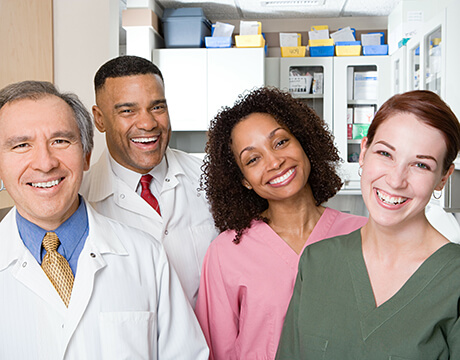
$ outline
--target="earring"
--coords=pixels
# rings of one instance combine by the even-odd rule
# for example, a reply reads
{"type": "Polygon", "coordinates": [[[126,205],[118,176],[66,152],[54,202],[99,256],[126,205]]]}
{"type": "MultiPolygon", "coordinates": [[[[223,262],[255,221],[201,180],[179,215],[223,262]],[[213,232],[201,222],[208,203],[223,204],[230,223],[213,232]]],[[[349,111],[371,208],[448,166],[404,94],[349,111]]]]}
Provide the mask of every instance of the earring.
{"type": "Polygon", "coordinates": [[[358,169],[358,174],[360,178],[362,174],[362,166],[360,165],[358,169]]]}
{"type": "Polygon", "coordinates": [[[436,199],[440,199],[442,195],[442,191],[439,191],[439,196],[434,195],[436,194],[436,190],[434,190],[433,193],[433,198],[436,199]]]}
{"type": "Polygon", "coordinates": [[[248,190],[252,190],[252,186],[250,186],[249,184],[245,186],[248,190]]]}

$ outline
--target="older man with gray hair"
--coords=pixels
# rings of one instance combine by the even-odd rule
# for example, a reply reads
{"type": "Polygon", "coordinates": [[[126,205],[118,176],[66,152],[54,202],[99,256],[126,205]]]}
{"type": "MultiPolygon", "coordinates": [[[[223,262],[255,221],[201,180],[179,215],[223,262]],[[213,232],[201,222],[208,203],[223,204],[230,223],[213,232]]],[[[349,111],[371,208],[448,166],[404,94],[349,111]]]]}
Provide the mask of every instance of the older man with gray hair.
{"type": "Polygon", "coordinates": [[[88,169],[93,142],[93,130],[91,116],[75,95],[61,93],[49,82],[27,81],[10,85],[0,91],[0,177],[15,203],[15,207],[9,212],[0,224],[0,359],[208,359],[208,349],[191,307],[184,294],[176,274],[170,267],[162,245],[145,233],[108,219],[94,211],[78,194],[84,171],[88,169]]]}

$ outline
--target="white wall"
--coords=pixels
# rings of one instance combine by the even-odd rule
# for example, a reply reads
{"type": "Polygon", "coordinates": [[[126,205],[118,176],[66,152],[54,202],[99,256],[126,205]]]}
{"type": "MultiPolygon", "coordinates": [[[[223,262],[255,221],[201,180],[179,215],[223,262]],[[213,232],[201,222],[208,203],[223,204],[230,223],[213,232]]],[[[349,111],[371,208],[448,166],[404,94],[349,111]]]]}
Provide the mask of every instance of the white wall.
{"type": "MultiPolygon", "coordinates": [[[[80,0],[76,1],[62,0],[54,0],[54,61],[55,83],[61,91],[75,92],[90,111],[94,101],[93,79],[96,71],[103,63],[112,58],[118,56],[119,12],[119,0],[80,0]]],[[[98,159],[105,146],[105,140],[102,134],[95,130],[95,147],[93,151],[92,162],[98,159]]]]}

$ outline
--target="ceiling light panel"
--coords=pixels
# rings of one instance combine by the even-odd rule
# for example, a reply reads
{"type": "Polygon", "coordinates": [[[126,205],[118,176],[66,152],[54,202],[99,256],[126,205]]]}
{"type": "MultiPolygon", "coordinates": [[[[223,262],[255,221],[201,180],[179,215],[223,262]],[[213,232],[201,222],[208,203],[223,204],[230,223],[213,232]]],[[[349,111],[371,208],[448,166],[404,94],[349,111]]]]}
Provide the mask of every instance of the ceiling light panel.
{"type": "Polygon", "coordinates": [[[325,4],[325,0],[261,0],[260,2],[262,6],[318,6],[323,5],[325,4]]]}

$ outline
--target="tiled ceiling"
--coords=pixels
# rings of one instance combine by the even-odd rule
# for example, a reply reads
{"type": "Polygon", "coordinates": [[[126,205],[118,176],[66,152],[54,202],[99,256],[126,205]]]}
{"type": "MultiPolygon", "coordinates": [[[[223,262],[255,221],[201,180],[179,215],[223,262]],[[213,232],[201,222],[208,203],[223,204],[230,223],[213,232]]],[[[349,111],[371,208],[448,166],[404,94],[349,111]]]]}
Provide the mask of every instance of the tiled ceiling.
{"type": "Polygon", "coordinates": [[[212,21],[222,20],[267,19],[304,18],[325,18],[373,16],[388,16],[401,0],[292,0],[281,0],[273,1],[280,5],[268,6],[263,4],[271,0],[214,0],[210,1],[188,0],[154,0],[163,8],[199,7],[203,8],[206,17],[212,21]],[[319,2],[321,5],[307,5],[312,2],[319,2]]]}

